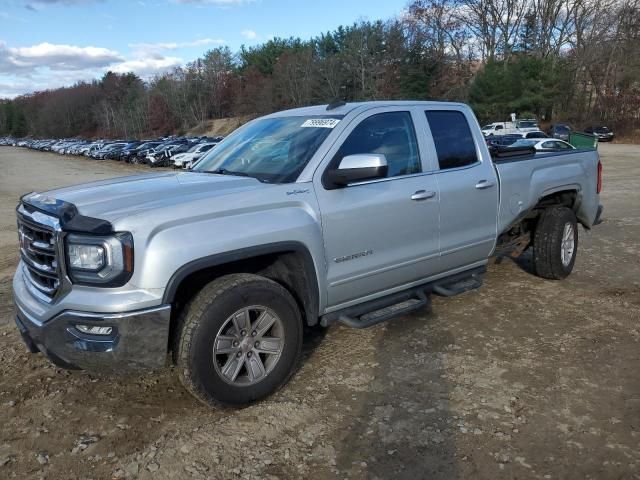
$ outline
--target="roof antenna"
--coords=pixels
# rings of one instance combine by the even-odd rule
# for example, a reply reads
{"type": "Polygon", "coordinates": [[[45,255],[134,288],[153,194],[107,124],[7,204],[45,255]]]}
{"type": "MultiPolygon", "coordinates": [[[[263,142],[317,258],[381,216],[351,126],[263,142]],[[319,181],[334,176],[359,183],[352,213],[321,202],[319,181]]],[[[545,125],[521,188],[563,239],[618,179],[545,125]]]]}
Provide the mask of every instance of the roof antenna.
{"type": "Polygon", "coordinates": [[[328,111],[336,109],[347,104],[344,100],[335,100],[328,105],[326,109],[328,111]]]}

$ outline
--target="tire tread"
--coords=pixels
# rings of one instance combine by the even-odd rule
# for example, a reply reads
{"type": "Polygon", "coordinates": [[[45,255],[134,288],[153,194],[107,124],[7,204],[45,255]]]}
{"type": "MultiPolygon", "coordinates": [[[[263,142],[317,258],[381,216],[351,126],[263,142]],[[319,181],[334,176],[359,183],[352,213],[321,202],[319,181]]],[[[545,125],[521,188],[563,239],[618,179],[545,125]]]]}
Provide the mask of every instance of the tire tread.
{"type": "Polygon", "coordinates": [[[573,267],[577,253],[578,241],[578,233],[575,215],[568,207],[551,207],[544,210],[537,224],[534,236],[534,266],[536,275],[546,279],[564,279],[569,275],[573,267]],[[568,221],[572,222],[574,230],[575,240],[574,258],[567,268],[563,266],[559,255],[564,227],[568,221]]]}
{"type": "MultiPolygon", "coordinates": [[[[287,290],[275,281],[253,274],[239,273],[219,277],[208,284],[186,304],[182,310],[178,319],[178,326],[175,337],[176,343],[174,347],[174,361],[177,366],[178,376],[184,387],[200,401],[210,406],[227,407],[231,405],[214,397],[204,390],[201,385],[195,382],[190,359],[191,352],[190,348],[201,322],[206,321],[205,313],[209,306],[228,291],[237,287],[247,288],[253,283],[257,282],[269,284],[283,295],[290,298],[294,306],[295,302],[287,290]]],[[[288,374],[279,384],[275,391],[282,387],[288,381],[295,371],[300,358],[300,349],[298,349],[295,362],[288,374]]]]}

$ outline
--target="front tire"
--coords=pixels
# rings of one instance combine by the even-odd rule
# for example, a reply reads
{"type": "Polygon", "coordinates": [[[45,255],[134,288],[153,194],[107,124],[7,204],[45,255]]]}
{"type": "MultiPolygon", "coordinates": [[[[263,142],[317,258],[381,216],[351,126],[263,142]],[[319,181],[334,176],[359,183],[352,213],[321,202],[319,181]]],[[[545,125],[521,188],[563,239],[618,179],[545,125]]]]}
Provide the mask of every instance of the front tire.
{"type": "Polygon", "coordinates": [[[578,246],[578,232],[576,216],[573,211],[566,207],[550,207],[543,212],[538,222],[534,236],[533,257],[536,274],[542,278],[551,279],[564,279],[572,272],[576,258],[578,246]]]}
{"type": "Polygon", "coordinates": [[[297,304],[289,292],[279,284],[266,278],[250,274],[232,274],[217,279],[205,286],[185,308],[181,318],[176,351],[176,361],[181,382],[196,398],[210,406],[221,405],[240,406],[262,399],[274,392],[287,382],[297,367],[302,345],[302,320],[297,304]]]}

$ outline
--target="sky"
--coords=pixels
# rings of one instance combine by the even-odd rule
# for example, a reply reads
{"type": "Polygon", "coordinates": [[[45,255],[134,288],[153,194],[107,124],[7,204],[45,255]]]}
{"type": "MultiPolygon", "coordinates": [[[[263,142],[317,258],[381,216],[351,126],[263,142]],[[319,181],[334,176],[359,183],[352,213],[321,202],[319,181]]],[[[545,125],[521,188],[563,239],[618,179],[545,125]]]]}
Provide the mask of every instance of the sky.
{"type": "Polygon", "coordinates": [[[299,37],[305,39],[359,20],[389,19],[400,15],[407,4],[405,0],[128,0],[0,0],[0,98],[12,98],[21,94],[73,84],[77,81],[99,78],[107,71],[124,72],[133,71],[146,80],[157,74],[195,59],[211,48],[227,45],[234,53],[244,46],[256,45],[273,37],[299,37]]]}

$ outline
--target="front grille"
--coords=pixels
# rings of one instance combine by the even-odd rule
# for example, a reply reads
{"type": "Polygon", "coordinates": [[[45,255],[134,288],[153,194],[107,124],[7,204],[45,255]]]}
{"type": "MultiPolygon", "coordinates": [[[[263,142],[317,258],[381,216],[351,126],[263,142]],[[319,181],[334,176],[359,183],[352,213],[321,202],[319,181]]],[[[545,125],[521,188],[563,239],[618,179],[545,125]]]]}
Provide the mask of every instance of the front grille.
{"type": "Polygon", "coordinates": [[[24,263],[27,280],[31,282],[32,286],[50,300],[55,296],[60,286],[60,272],[55,230],[50,226],[39,223],[18,213],[18,228],[21,257],[24,263]]]}

